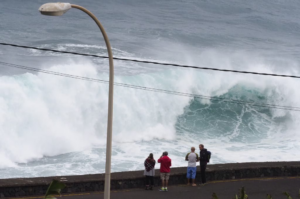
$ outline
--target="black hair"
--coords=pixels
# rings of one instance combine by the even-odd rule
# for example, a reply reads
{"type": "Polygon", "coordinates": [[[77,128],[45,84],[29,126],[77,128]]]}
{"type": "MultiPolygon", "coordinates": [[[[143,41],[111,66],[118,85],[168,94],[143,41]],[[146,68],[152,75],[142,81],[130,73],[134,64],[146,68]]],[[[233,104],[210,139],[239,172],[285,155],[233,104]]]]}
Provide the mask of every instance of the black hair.
{"type": "Polygon", "coordinates": [[[153,156],[153,154],[151,152],[148,157],[148,158],[153,159],[154,159],[153,156]]]}

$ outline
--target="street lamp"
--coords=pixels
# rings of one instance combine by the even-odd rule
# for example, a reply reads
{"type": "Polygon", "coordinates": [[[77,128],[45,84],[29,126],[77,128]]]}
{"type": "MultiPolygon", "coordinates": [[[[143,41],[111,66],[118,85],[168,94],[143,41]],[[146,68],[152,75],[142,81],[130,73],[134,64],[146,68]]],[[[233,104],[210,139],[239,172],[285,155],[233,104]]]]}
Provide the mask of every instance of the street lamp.
{"type": "Polygon", "coordinates": [[[109,75],[109,88],[108,109],[108,113],[107,134],[107,138],[106,157],[105,178],[104,199],[109,199],[110,197],[110,192],[111,170],[111,163],[112,141],[112,134],[113,112],[113,90],[114,74],[113,57],[109,40],[105,31],[99,20],[89,11],[83,7],[76,5],[68,3],[46,3],[39,8],[39,11],[44,15],[55,16],[60,16],[72,8],[75,8],[81,10],[90,16],[96,23],[100,29],[104,38],[106,45],[108,53],[109,59],[109,66],[110,70],[109,75]]]}

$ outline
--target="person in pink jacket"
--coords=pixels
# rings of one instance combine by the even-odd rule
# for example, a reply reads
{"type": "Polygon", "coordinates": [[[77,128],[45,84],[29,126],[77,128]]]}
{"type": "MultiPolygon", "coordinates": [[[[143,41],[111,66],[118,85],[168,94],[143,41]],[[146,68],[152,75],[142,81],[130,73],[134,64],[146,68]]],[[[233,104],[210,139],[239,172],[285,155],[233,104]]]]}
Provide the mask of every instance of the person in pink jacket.
{"type": "Polygon", "coordinates": [[[168,156],[168,152],[164,151],[166,152],[163,152],[162,156],[158,159],[158,163],[160,163],[160,175],[162,182],[162,189],[161,187],[160,191],[168,191],[167,186],[168,186],[168,182],[170,174],[171,160],[168,156]]]}

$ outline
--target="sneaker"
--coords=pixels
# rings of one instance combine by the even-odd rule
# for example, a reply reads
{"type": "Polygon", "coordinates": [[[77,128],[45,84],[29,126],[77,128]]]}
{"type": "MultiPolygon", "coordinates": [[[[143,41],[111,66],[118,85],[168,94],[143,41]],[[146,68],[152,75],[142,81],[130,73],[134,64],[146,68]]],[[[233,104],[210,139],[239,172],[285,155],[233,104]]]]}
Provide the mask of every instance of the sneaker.
{"type": "Polygon", "coordinates": [[[165,188],[161,187],[163,188],[159,189],[159,191],[165,191],[165,188]]]}
{"type": "Polygon", "coordinates": [[[166,188],[163,190],[167,192],[169,190],[166,188]]]}

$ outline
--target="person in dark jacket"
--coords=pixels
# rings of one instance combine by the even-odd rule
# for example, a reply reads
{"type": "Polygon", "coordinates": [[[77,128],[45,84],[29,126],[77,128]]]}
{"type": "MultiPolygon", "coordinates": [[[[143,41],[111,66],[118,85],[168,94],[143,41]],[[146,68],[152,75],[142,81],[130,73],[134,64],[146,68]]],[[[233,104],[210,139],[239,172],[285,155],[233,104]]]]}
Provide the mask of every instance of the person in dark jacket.
{"type": "Polygon", "coordinates": [[[148,190],[153,190],[154,182],[153,183],[153,178],[155,175],[155,166],[156,162],[154,158],[152,153],[150,153],[148,157],[144,162],[145,169],[144,172],[145,178],[146,176],[145,183],[145,189],[148,190]]]}
{"type": "Polygon", "coordinates": [[[206,181],[206,177],[205,172],[208,160],[208,156],[207,149],[205,149],[203,144],[201,144],[199,145],[200,153],[200,165],[201,177],[201,181],[202,185],[205,185],[206,181]]]}

